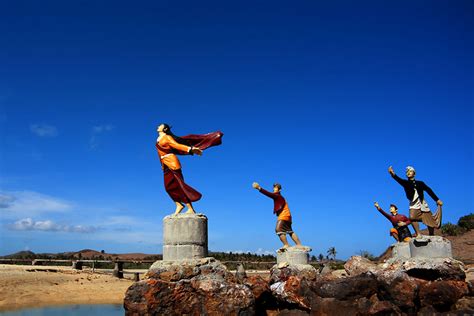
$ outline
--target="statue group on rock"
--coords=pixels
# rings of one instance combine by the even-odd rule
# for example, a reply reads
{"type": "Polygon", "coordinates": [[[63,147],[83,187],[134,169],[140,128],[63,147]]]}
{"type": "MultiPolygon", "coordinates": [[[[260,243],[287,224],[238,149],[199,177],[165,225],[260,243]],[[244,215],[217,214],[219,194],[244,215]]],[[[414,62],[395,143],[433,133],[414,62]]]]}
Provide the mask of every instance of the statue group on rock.
{"type": "MultiPolygon", "coordinates": [[[[187,213],[196,213],[192,204],[201,198],[202,194],[185,182],[178,155],[201,155],[205,149],[222,144],[223,133],[219,131],[200,135],[193,134],[185,136],[177,136],[172,133],[171,128],[168,124],[161,124],[157,127],[158,137],[155,144],[163,170],[165,190],[176,205],[174,214],[178,214],[187,206],[187,213]]],[[[395,204],[390,204],[390,214],[384,211],[376,201],[374,204],[377,210],[390,221],[393,226],[389,234],[398,242],[408,241],[413,237],[421,236],[419,225],[420,220],[428,227],[429,235],[434,235],[434,229],[440,227],[441,223],[443,202],[438,198],[431,188],[422,181],[415,180],[416,170],[409,165],[406,169],[406,175],[407,179],[403,179],[396,175],[391,165],[388,170],[393,179],[402,186],[409,201],[409,217],[398,213],[398,208],[395,204]],[[425,199],[425,191],[437,204],[436,214],[432,213],[425,199]],[[416,232],[412,235],[409,229],[410,223],[416,232]]],[[[275,182],[272,193],[264,189],[255,181],[252,186],[261,193],[271,198],[274,203],[273,211],[277,218],[275,231],[283,244],[282,251],[290,247],[287,238],[288,234],[298,248],[305,249],[292,227],[292,216],[287,202],[281,194],[281,185],[275,182]]]]}
{"type": "Polygon", "coordinates": [[[422,236],[419,227],[419,221],[423,222],[427,227],[430,236],[434,235],[434,229],[441,227],[442,213],[442,207],[443,203],[436,195],[431,188],[422,181],[415,180],[416,170],[411,166],[406,167],[406,180],[399,177],[394,171],[391,165],[388,170],[393,179],[401,185],[404,189],[406,196],[409,201],[409,218],[404,215],[398,214],[398,208],[393,204],[390,205],[390,215],[383,211],[376,201],[375,206],[379,212],[383,215],[392,223],[393,227],[390,231],[390,235],[400,242],[410,240],[412,235],[408,227],[410,223],[415,231],[414,237],[422,236]],[[424,195],[425,192],[437,203],[437,211],[433,214],[430,209],[424,195]]]}

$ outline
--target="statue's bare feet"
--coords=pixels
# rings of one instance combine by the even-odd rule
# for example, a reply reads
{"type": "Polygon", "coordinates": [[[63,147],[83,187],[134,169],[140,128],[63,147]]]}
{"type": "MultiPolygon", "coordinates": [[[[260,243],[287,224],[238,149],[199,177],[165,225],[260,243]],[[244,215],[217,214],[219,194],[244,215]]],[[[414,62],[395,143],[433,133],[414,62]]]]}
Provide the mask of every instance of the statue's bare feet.
{"type": "Polygon", "coordinates": [[[193,209],[188,209],[186,212],[186,214],[196,214],[195,210],[193,209]]]}
{"type": "Polygon", "coordinates": [[[175,215],[179,214],[183,209],[184,207],[185,206],[179,203],[176,203],[176,209],[174,215],[175,215]]]}

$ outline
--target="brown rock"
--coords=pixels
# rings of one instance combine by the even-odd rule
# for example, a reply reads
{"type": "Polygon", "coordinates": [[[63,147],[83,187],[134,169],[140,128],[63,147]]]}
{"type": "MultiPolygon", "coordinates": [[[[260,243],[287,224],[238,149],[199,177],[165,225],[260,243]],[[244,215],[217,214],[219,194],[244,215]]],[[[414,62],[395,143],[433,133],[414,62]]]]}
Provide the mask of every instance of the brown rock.
{"type": "Polygon", "coordinates": [[[234,278],[223,265],[216,261],[208,262],[195,262],[183,262],[171,264],[167,262],[154,264],[147,275],[148,279],[134,283],[127,291],[124,301],[124,307],[127,315],[200,315],[204,314],[211,315],[254,315],[255,298],[249,287],[234,282],[234,278]]]}
{"type": "Polygon", "coordinates": [[[418,283],[416,279],[409,277],[406,273],[399,271],[386,271],[377,275],[377,279],[380,285],[378,293],[383,300],[390,301],[404,311],[412,314],[416,309],[415,301],[417,297],[418,289],[418,283]]]}
{"type": "Polygon", "coordinates": [[[257,275],[258,276],[251,276],[246,278],[244,282],[244,285],[248,286],[252,292],[256,300],[258,300],[264,295],[271,292],[267,281],[265,281],[262,277],[257,275]]]}
{"type": "Polygon", "coordinates": [[[346,300],[355,299],[363,297],[369,297],[376,293],[378,287],[377,280],[374,274],[369,272],[356,276],[352,276],[345,278],[332,280],[328,282],[326,279],[321,278],[315,281],[311,285],[312,289],[318,296],[328,298],[334,298],[340,300],[346,300]]]}
{"type": "Polygon", "coordinates": [[[297,276],[301,278],[305,278],[307,280],[316,280],[319,274],[317,270],[313,267],[309,265],[291,265],[279,267],[275,264],[270,271],[270,284],[278,282],[283,282],[287,280],[291,276],[297,276]]]}
{"type": "Polygon", "coordinates": [[[451,308],[459,299],[468,294],[468,290],[466,282],[461,281],[445,280],[440,281],[428,282],[420,285],[419,294],[419,298],[422,306],[432,306],[440,312],[445,312],[450,310],[451,308]]]}
{"type": "Polygon", "coordinates": [[[145,278],[158,279],[165,281],[177,281],[183,279],[189,279],[199,274],[200,270],[198,266],[186,265],[167,265],[169,266],[164,266],[152,269],[149,270],[145,276],[145,278]]]}
{"type": "Polygon", "coordinates": [[[360,256],[352,256],[344,265],[344,269],[345,269],[348,275],[353,276],[359,275],[363,273],[369,272],[376,273],[379,269],[376,264],[372,262],[368,259],[360,256]]]}
{"type": "Polygon", "coordinates": [[[344,301],[339,300],[332,298],[324,298],[316,297],[312,300],[311,311],[311,315],[325,316],[330,315],[368,315],[370,307],[372,304],[366,297],[352,300],[344,301]]]}
{"type": "Polygon", "coordinates": [[[311,309],[310,305],[310,299],[314,295],[311,290],[310,286],[307,280],[303,278],[296,276],[290,276],[286,281],[282,281],[272,284],[270,288],[273,295],[284,305],[293,305],[297,308],[308,311],[311,309]]]}
{"type": "Polygon", "coordinates": [[[388,301],[380,301],[377,296],[378,295],[373,295],[370,299],[370,307],[368,310],[368,315],[401,315],[401,312],[392,302],[388,301]]]}
{"type": "Polygon", "coordinates": [[[264,315],[267,310],[275,310],[277,307],[277,302],[276,298],[272,294],[268,282],[264,280],[261,276],[251,276],[246,278],[243,284],[251,290],[253,295],[255,299],[255,310],[257,315],[264,315]]]}
{"type": "Polygon", "coordinates": [[[190,282],[189,280],[183,280],[176,282],[166,282],[161,280],[151,279],[150,280],[138,282],[131,286],[127,292],[124,302],[124,307],[126,311],[126,315],[181,315],[185,314],[194,315],[208,314],[209,315],[254,315],[254,300],[251,291],[246,287],[242,285],[230,284],[220,281],[210,279],[194,280],[190,282]]]}
{"type": "Polygon", "coordinates": [[[463,297],[457,301],[454,307],[454,311],[459,314],[470,315],[474,315],[474,297],[463,297]]]}

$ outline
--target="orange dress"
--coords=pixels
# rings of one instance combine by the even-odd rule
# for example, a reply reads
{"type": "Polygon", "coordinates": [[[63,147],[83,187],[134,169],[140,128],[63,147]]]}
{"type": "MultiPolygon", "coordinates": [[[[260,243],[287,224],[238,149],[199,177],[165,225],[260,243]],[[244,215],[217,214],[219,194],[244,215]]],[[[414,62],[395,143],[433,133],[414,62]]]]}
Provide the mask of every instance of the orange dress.
{"type": "Polygon", "coordinates": [[[186,154],[190,152],[191,147],[186,145],[180,144],[174,140],[174,138],[169,135],[165,135],[157,141],[157,148],[159,157],[162,164],[162,167],[166,166],[172,170],[176,170],[181,169],[181,164],[173,150],[174,149],[186,154]]]}
{"type": "Polygon", "coordinates": [[[176,156],[176,152],[180,154],[191,154],[191,147],[178,143],[171,135],[165,135],[157,140],[156,146],[164,174],[164,185],[166,191],[173,201],[183,203],[189,203],[197,201],[202,197],[201,193],[196,190],[184,182],[184,177],[182,173],[180,162],[176,156]]]}
{"type": "Polygon", "coordinates": [[[274,213],[278,215],[277,220],[283,220],[291,223],[292,221],[290,210],[286,201],[280,193],[276,193],[270,192],[260,187],[259,191],[263,194],[273,199],[274,203],[274,213]]]}
{"type": "Polygon", "coordinates": [[[177,155],[192,155],[191,150],[192,146],[200,148],[202,150],[222,144],[223,133],[219,131],[201,135],[192,134],[177,138],[178,142],[172,135],[164,135],[156,141],[156,146],[164,175],[165,190],[175,202],[188,203],[198,201],[202,196],[199,192],[184,182],[184,178],[182,173],[180,161],[178,159],[177,155]]]}

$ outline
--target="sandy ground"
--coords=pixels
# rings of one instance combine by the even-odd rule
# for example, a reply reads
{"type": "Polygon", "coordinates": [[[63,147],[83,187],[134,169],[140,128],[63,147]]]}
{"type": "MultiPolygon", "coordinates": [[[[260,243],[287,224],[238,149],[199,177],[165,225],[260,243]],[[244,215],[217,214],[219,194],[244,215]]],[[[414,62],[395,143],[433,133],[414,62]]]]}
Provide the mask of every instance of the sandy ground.
{"type": "Polygon", "coordinates": [[[92,273],[92,271],[78,271],[74,270],[69,267],[47,266],[34,266],[0,265],[0,311],[12,310],[30,307],[36,307],[56,305],[81,304],[122,304],[126,289],[134,282],[129,279],[119,279],[112,276],[98,273],[92,273]]]}

